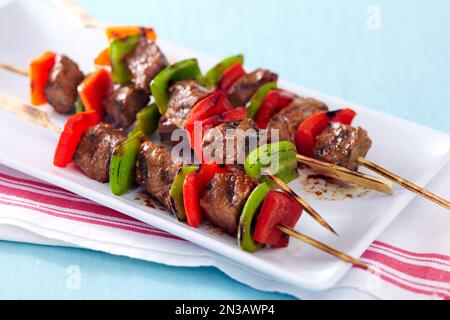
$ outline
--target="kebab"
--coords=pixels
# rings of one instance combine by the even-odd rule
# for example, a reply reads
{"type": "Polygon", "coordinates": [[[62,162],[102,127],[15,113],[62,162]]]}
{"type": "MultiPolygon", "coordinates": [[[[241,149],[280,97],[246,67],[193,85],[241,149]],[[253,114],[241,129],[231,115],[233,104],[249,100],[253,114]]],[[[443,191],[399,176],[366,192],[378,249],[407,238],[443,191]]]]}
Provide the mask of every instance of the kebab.
{"type": "Polygon", "coordinates": [[[95,110],[107,122],[118,128],[128,128],[135,122],[136,114],[148,104],[150,97],[149,86],[155,75],[168,66],[167,59],[156,44],[156,35],[152,28],[134,27],[112,27],[105,30],[111,45],[101,53],[95,60],[97,70],[85,77],[76,63],[65,55],[58,55],[52,52],[47,52],[30,63],[29,71],[0,63],[0,68],[29,76],[31,92],[30,96],[32,105],[38,106],[48,103],[60,114],[69,114],[86,110],[95,110]]]}
{"type": "MultiPolygon", "coordinates": [[[[298,161],[309,166],[325,175],[367,186],[379,191],[391,193],[392,189],[380,180],[373,177],[357,173],[357,169],[361,165],[377,173],[409,190],[450,210],[450,202],[369,161],[365,157],[372,144],[366,130],[360,127],[354,128],[351,124],[356,114],[353,110],[347,109],[332,112],[328,112],[326,106],[316,100],[300,98],[294,94],[276,88],[276,83],[266,83],[258,89],[248,105],[248,115],[256,121],[257,127],[279,129],[283,138],[288,139],[297,145],[299,153],[297,157],[298,161]]],[[[215,77],[217,84],[224,80],[231,71],[244,62],[238,59],[234,64],[223,72],[221,76],[215,77]]],[[[219,63],[215,70],[224,70],[219,63]]]]}

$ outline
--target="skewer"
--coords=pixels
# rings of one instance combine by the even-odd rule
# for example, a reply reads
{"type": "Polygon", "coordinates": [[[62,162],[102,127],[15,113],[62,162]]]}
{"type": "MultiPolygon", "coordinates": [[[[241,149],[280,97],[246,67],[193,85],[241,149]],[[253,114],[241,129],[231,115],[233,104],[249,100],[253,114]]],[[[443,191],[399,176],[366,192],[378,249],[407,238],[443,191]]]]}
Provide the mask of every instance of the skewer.
{"type": "Polygon", "coordinates": [[[269,171],[268,176],[273,182],[294,199],[302,206],[309,215],[325,228],[327,229],[337,236],[339,236],[337,233],[320,214],[316,211],[303,199],[284,182],[281,179],[274,175],[269,171]]]}
{"type": "Polygon", "coordinates": [[[58,133],[62,130],[54,124],[49,118],[46,112],[38,108],[29,105],[18,99],[5,94],[0,93],[0,110],[4,110],[46,128],[58,133]]]}
{"type": "Polygon", "coordinates": [[[28,70],[18,67],[13,66],[8,64],[5,64],[0,62],[0,69],[2,69],[21,75],[26,76],[30,75],[29,74],[28,70]]]}
{"type": "Polygon", "coordinates": [[[438,196],[419,186],[418,186],[411,182],[399,176],[388,170],[381,167],[376,164],[369,161],[364,158],[358,158],[358,163],[367,168],[383,176],[388,179],[409,190],[449,210],[450,210],[450,202],[438,196]]]}
{"type": "Polygon", "coordinates": [[[306,243],[318,249],[336,257],[341,260],[362,268],[366,271],[370,267],[361,261],[354,258],[342,252],[336,250],[326,245],[296,231],[290,228],[280,225],[279,224],[278,229],[284,233],[306,243]]]}
{"type": "Polygon", "coordinates": [[[300,155],[297,155],[297,162],[307,165],[315,171],[326,176],[336,179],[352,183],[359,186],[380,192],[390,195],[394,194],[392,183],[383,179],[347,169],[347,168],[325,162],[304,156],[300,155]]]}
{"type": "Polygon", "coordinates": [[[106,26],[101,23],[97,21],[84,9],[78,5],[76,0],[58,0],[57,3],[58,4],[63,8],[78,18],[86,28],[90,28],[102,30],[106,30],[106,26]]]}

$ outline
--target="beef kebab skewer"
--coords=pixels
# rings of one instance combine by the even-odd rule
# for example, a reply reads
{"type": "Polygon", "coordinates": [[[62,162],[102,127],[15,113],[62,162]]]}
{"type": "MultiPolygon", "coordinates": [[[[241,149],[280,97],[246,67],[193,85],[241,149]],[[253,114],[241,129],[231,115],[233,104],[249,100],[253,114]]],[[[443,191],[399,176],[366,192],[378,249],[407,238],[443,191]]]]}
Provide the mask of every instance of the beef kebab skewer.
{"type": "MultiPolygon", "coordinates": [[[[185,220],[193,218],[189,214],[192,202],[188,196],[192,194],[184,191],[187,181],[193,175],[201,175],[209,178],[203,181],[204,195],[196,199],[201,207],[206,212],[205,217],[208,221],[232,235],[238,235],[239,244],[243,250],[254,252],[266,245],[276,248],[285,248],[288,244],[289,235],[334,256],[344,261],[365,269],[369,268],[365,263],[296,231],[293,228],[300,218],[303,209],[286,194],[271,190],[266,183],[259,184],[252,178],[241,172],[234,172],[224,166],[205,164],[195,170],[190,167],[183,167],[181,163],[175,163],[172,159],[170,149],[156,145],[148,138],[141,138],[139,145],[139,152],[136,162],[136,181],[153,197],[162,203],[167,210],[176,213],[177,219],[182,220],[178,207],[174,203],[177,197],[172,190],[179,188],[180,176],[186,178],[181,183],[183,191],[181,203],[185,206],[185,220]],[[184,176],[183,172],[186,168],[190,168],[191,172],[184,176]],[[254,231],[259,241],[252,239],[254,231]],[[279,214],[274,220],[273,213],[279,214]],[[251,226],[256,222],[256,230],[251,226]]],[[[73,161],[86,175],[99,181],[106,182],[109,174],[111,159],[116,148],[128,138],[123,129],[116,129],[109,124],[98,122],[85,131],[80,140],[73,156],[73,161]]],[[[6,95],[0,95],[0,103],[9,104],[15,109],[28,105],[6,95]]],[[[35,117],[28,119],[47,128],[48,119],[44,121],[39,118],[35,117]]],[[[201,220],[190,224],[198,226],[201,220]]]]}
{"type": "MultiPolygon", "coordinates": [[[[293,94],[276,88],[276,83],[267,83],[259,88],[248,105],[248,115],[254,118],[259,128],[276,128],[280,130],[282,139],[290,140],[297,145],[299,153],[296,159],[301,163],[305,164],[325,175],[344,180],[356,178],[351,182],[359,185],[366,183],[374,189],[388,194],[393,192],[391,187],[380,180],[363,174],[351,175],[361,165],[373,171],[407,189],[450,210],[450,202],[374,163],[364,158],[372,144],[366,131],[360,127],[355,128],[351,126],[352,121],[356,114],[353,110],[347,109],[329,112],[325,105],[313,99],[300,98],[293,94]],[[305,110],[305,106],[309,106],[309,110],[305,110]]],[[[221,88],[221,84],[227,76],[232,81],[225,81],[230,88],[242,82],[243,75],[242,61],[238,61],[225,71],[218,83],[218,87],[221,88]],[[242,76],[232,76],[237,74],[242,76]]]]}

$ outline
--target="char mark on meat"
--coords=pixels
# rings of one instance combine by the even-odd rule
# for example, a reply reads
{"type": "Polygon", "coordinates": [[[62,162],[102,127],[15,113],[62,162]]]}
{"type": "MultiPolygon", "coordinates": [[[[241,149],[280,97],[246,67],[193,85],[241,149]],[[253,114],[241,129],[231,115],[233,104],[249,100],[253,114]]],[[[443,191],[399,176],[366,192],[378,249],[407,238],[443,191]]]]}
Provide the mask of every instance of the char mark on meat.
{"type": "Polygon", "coordinates": [[[231,235],[236,235],[238,227],[238,222],[243,208],[248,198],[255,187],[254,181],[246,175],[242,173],[230,173],[228,174],[216,174],[212,180],[207,185],[205,193],[202,197],[200,203],[203,211],[207,220],[213,224],[221,228],[231,235]]]}
{"type": "Polygon", "coordinates": [[[150,83],[158,73],[168,66],[169,64],[166,58],[158,46],[153,42],[145,37],[142,37],[139,41],[136,47],[125,59],[125,60],[132,75],[133,81],[136,87],[144,90],[150,94],[150,83]]]}
{"type": "Polygon", "coordinates": [[[186,120],[189,116],[192,109],[197,103],[199,101],[208,95],[211,92],[193,80],[185,80],[177,82],[170,87],[171,97],[168,104],[168,110],[164,116],[160,120],[158,131],[160,134],[163,142],[171,144],[172,133],[177,129],[184,129],[186,120]]]}
{"type": "Polygon", "coordinates": [[[140,111],[147,105],[150,99],[148,93],[144,90],[135,87],[131,85],[132,86],[124,86],[112,92],[106,99],[103,104],[106,112],[105,121],[111,124],[116,128],[122,128],[127,129],[135,122],[137,114],[140,111]]]}
{"type": "Polygon", "coordinates": [[[136,179],[139,185],[143,187],[151,195],[167,208],[170,210],[171,204],[169,193],[172,185],[181,166],[182,165],[172,161],[171,152],[169,149],[159,146],[148,140],[141,145],[136,166],[136,179]]]}
{"type": "Polygon", "coordinates": [[[100,123],[89,130],[85,133],[77,149],[73,160],[76,165],[90,178],[100,182],[105,183],[109,181],[109,174],[110,162],[114,148],[127,139],[127,135],[123,130],[113,128],[110,124],[100,123]]]}
{"type": "Polygon", "coordinates": [[[259,146],[270,143],[271,139],[270,132],[266,130],[259,130],[253,120],[249,119],[229,123],[225,123],[209,130],[205,133],[202,144],[203,149],[205,152],[205,161],[213,160],[217,163],[221,164],[242,166],[249,153],[259,146]]]}
{"type": "Polygon", "coordinates": [[[295,143],[297,131],[301,123],[309,117],[319,112],[328,111],[328,107],[321,102],[311,98],[296,97],[296,99],[288,106],[272,117],[268,124],[268,128],[271,129],[279,130],[279,137],[280,141],[291,141],[295,143]]]}
{"type": "Polygon", "coordinates": [[[365,157],[372,145],[372,142],[368,135],[367,131],[359,127],[356,128],[339,123],[332,123],[328,128],[317,137],[314,150],[315,157],[319,160],[345,167],[351,170],[358,170],[358,163],[357,161],[359,157],[365,157]]]}
{"type": "Polygon", "coordinates": [[[74,112],[76,102],[78,97],[78,93],[77,89],[79,84],[83,81],[84,75],[77,64],[66,56],[62,55],[57,57],[55,65],[51,71],[44,93],[49,104],[54,107],[55,111],[62,114],[69,114],[74,112]]]}
{"type": "Polygon", "coordinates": [[[264,85],[270,82],[276,82],[279,76],[267,70],[259,69],[254,72],[247,74],[241,77],[228,91],[228,97],[233,106],[238,107],[244,107],[250,100],[259,88],[264,85]]]}

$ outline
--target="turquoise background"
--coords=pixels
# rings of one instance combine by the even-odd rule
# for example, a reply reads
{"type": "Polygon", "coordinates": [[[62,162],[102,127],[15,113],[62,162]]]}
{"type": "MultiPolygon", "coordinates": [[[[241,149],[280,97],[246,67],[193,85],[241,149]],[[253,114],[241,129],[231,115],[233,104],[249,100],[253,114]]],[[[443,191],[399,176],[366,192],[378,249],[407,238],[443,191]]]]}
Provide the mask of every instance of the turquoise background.
{"type": "MultiPolygon", "coordinates": [[[[201,0],[181,1],[129,0],[125,1],[109,0],[79,0],[80,4],[91,12],[98,20],[115,24],[130,23],[155,26],[160,39],[220,58],[237,53],[245,53],[248,69],[263,66],[277,71],[284,79],[359,103],[363,105],[450,133],[450,2],[446,0],[421,1],[403,0],[318,0],[314,1],[292,0],[229,0],[225,1],[201,0]],[[376,5],[381,14],[379,29],[368,28],[372,15],[368,11],[369,5],[376,5]]],[[[239,284],[213,268],[175,268],[83,250],[55,248],[0,242],[0,298],[60,298],[215,299],[253,299],[290,298],[283,295],[263,293],[239,284]],[[66,285],[67,277],[66,270],[69,265],[79,265],[82,272],[81,290],[69,290],[66,285]]]]}

